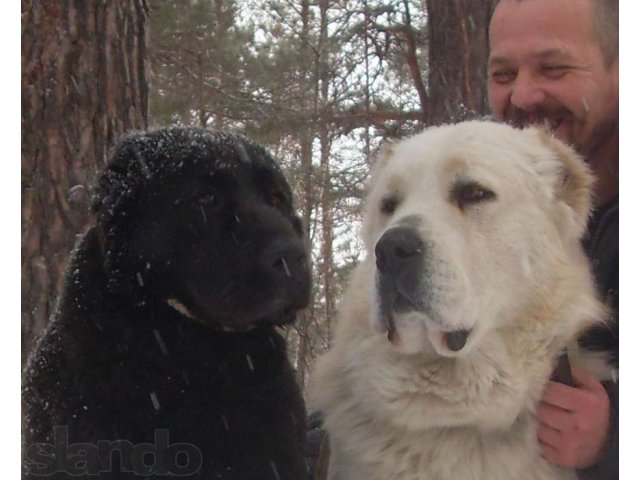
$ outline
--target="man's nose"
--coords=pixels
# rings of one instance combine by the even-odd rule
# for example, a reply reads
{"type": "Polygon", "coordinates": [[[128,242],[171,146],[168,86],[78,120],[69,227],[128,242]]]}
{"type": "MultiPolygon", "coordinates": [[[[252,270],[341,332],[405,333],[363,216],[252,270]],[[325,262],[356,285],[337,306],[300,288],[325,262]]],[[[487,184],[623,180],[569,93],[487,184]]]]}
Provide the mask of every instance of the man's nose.
{"type": "Polygon", "coordinates": [[[510,97],[511,104],[521,110],[526,111],[533,110],[545,102],[545,93],[539,84],[534,78],[524,72],[520,72],[512,84],[511,99],[510,97]]]}

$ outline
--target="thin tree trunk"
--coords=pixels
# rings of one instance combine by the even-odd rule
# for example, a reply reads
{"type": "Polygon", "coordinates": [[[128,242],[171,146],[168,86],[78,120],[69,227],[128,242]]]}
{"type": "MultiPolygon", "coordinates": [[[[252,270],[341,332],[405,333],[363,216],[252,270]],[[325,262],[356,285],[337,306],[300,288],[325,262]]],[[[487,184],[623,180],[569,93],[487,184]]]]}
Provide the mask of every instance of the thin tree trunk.
{"type": "Polygon", "coordinates": [[[99,0],[88,2],[81,0],[35,2],[22,0],[22,334],[22,356],[24,361],[34,339],[42,330],[52,312],[64,267],[77,234],[81,233],[87,222],[91,186],[95,172],[106,163],[108,147],[126,130],[146,128],[148,91],[146,70],[147,48],[146,32],[147,10],[146,0],[99,0]]]}
{"type": "MultiPolygon", "coordinates": [[[[320,153],[320,161],[322,176],[321,208],[322,212],[321,222],[322,228],[321,253],[322,257],[320,273],[324,288],[324,299],[327,330],[330,335],[332,321],[335,313],[334,276],[333,241],[333,225],[334,199],[332,194],[330,158],[331,140],[326,123],[322,122],[319,127],[320,153]]],[[[328,0],[320,0],[320,34],[318,66],[319,94],[320,109],[324,110],[329,103],[329,81],[327,44],[328,34],[328,0]]]]}
{"type": "Polygon", "coordinates": [[[331,142],[324,127],[320,137],[321,149],[322,191],[321,197],[322,219],[322,238],[321,247],[322,257],[321,270],[320,274],[323,282],[326,323],[327,327],[327,335],[330,336],[332,323],[335,315],[335,292],[334,294],[335,273],[333,253],[333,225],[334,199],[332,194],[330,160],[330,154],[331,142]]]}
{"type": "MultiPolygon", "coordinates": [[[[313,133],[312,124],[302,125],[299,136],[301,169],[302,173],[302,196],[301,200],[302,206],[303,223],[305,228],[307,246],[311,252],[312,240],[312,214],[314,201],[313,196],[313,184],[312,180],[313,170],[312,164],[313,150],[313,133]]],[[[307,336],[309,326],[313,319],[315,289],[312,289],[312,296],[310,304],[298,317],[298,325],[296,329],[298,333],[296,355],[296,374],[299,385],[304,391],[307,368],[308,341],[307,336]]],[[[302,0],[300,16],[302,24],[302,31],[300,39],[300,48],[304,56],[313,54],[309,41],[310,20],[308,0],[302,0]]]]}
{"type": "Polygon", "coordinates": [[[428,121],[430,105],[429,104],[429,98],[418,63],[416,41],[413,29],[408,1],[404,0],[404,5],[405,9],[404,16],[404,31],[406,43],[406,47],[405,54],[413,82],[415,88],[418,94],[423,115],[422,120],[426,122],[428,121]]]}

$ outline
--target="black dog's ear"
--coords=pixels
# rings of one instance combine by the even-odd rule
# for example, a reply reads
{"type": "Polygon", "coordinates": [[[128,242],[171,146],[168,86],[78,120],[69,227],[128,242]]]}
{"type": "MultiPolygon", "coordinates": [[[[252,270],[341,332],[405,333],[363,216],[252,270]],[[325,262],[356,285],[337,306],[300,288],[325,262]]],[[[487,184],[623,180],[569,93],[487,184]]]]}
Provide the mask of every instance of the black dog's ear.
{"type": "MultiPolygon", "coordinates": [[[[130,242],[136,228],[134,220],[143,191],[155,167],[159,134],[133,132],[122,138],[113,149],[107,165],[99,175],[93,189],[92,210],[96,220],[95,235],[100,246],[102,266],[107,274],[107,287],[110,292],[128,294],[135,291],[142,297],[145,284],[139,279],[140,273],[145,271],[144,265],[149,262],[141,257],[141,252],[130,249],[130,242]]],[[[145,279],[150,275],[146,271],[145,279]]]]}
{"type": "Polygon", "coordinates": [[[104,226],[110,224],[118,218],[124,216],[127,210],[125,206],[134,200],[140,189],[141,183],[150,176],[149,166],[143,157],[149,153],[144,150],[150,148],[144,140],[144,134],[132,133],[121,139],[114,148],[105,170],[100,174],[94,187],[91,208],[99,223],[104,226]]]}
{"type": "Polygon", "coordinates": [[[123,172],[119,172],[111,169],[107,169],[100,175],[94,188],[92,202],[92,211],[98,218],[100,223],[111,216],[120,205],[122,201],[123,194],[127,190],[122,188],[126,181],[127,176],[123,172]]]}

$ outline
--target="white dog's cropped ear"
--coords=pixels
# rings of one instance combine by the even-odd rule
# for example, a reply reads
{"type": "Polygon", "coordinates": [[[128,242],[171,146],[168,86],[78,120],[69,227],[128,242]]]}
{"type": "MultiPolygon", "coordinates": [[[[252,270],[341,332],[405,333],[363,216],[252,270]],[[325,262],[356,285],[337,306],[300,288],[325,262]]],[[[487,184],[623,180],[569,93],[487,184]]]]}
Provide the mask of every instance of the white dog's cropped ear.
{"type": "Polygon", "coordinates": [[[374,168],[377,170],[384,168],[389,162],[394,152],[395,142],[386,140],[380,147],[377,152],[375,157],[374,168]]]}
{"type": "Polygon", "coordinates": [[[375,241],[375,236],[374,232],[379,225],[379,216],[377,213],[378,208],[374,203],[372,190],[382,174],[382,172],[389,163],[394,154],[395,144],[393,141],[385,141],[376,152],[371,174],[367,182],[365,203],[362,207],[364,210],[364,219],[360,230],[362,238],[369,252],[373,252],[373,244],[375,241]]]}
{"type": "Polygon", "coordinates": [[[571,219],[582,233],[586,226],[592,206],[592,189],[595,179],[585,160],[572,148],[542,129],[538,133],[544,145],[551,149],[561,163],[561,169],[555,186],[556,198],[571,209],[571,219]]]}

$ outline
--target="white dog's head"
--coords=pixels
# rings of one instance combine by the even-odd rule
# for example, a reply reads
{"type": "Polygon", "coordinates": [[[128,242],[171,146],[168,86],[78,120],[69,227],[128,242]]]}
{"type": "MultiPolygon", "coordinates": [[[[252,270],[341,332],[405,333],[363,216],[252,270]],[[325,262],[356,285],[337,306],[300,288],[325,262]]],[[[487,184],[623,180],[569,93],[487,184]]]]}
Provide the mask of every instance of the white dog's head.
{"type": "Polygon", "coordinates": [[[434,128],[383,149],[376,166],[366,206],[363,230],[371,268],[376,271],[371,287],[377,309],[370,320],[377,331],[386,332],[392,342],[407,353],[432,351],[444,356],[466,355],[489,332],[511,322],[534,304],[539,309],[545,290],[558,283],[558,276],[567,271],[561,265],[581,260],[580,243],[590,210],[590,189],[593,179],[583,160],[568,147],[537,128],[521,130],[491,122],[472,121],[459,124],[434,128]]]}

